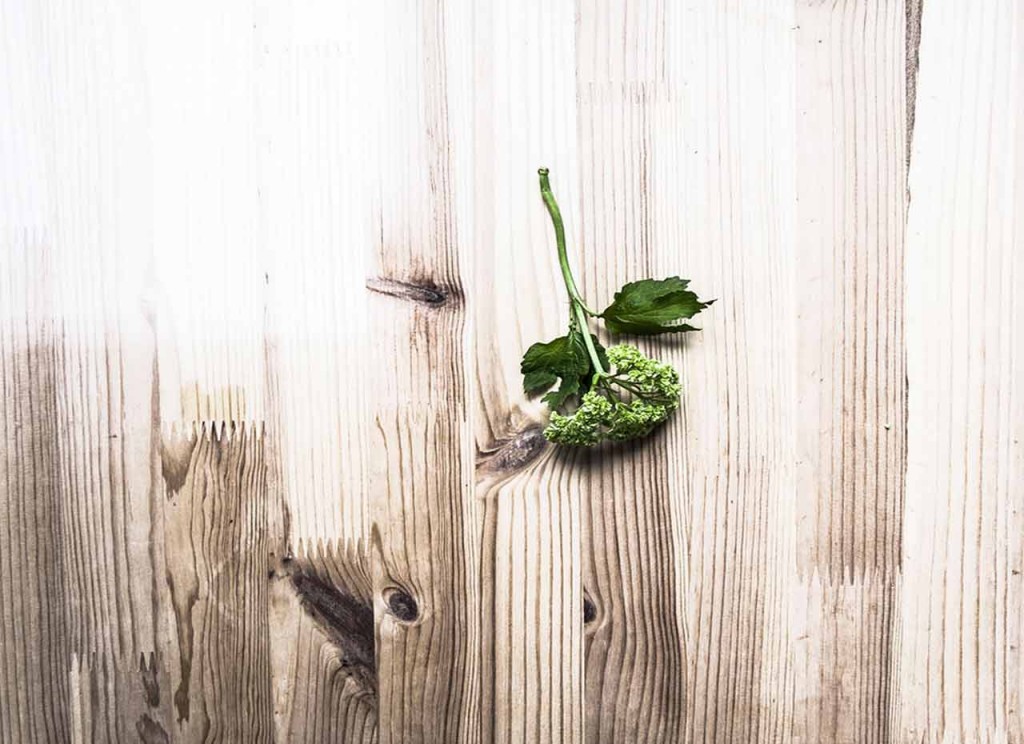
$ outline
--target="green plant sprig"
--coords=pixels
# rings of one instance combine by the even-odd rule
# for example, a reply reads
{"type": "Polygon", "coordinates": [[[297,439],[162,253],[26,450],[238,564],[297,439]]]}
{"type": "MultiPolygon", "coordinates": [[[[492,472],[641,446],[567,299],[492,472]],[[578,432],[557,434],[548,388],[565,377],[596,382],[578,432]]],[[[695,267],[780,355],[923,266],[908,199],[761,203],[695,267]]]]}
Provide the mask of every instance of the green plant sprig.
{"type": "Polygon", "coordinates": [[[596,335],[590,333],[590,318],[600,319],[611,334],[652,335],[699,330],[684,322],[715,302],[700,300],[688,287],[689,281],[674,277],[661,280],[646,279],[626,284],[615,294],[613,301],[602,313],[592,310],[583,299],[569,266],[563,219],[549,182],[549,170],[539,169],[541,196],[553,222],[559,263],[569,301],[569,333],[547,342],[534,343],[526,352],[521,363],[525,392],[530,395],[545,393],[543,400],[552,411],[544,436],[556,443],[590,447],[605,440],[624,441],[646,436],[678,408],[681,391],[677,372],[669,365],[644,356],[635,345],[621,344],[605,349],[596,335]]]}

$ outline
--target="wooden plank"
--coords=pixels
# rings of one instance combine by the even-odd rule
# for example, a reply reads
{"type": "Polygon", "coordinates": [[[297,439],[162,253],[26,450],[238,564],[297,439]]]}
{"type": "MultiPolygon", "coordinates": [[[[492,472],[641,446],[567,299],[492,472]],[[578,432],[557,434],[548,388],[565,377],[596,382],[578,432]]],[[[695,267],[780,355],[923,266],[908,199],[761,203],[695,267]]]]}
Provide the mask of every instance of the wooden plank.
{"type": "Polygon", "coordinates": [[[903,336],[903,242],[906,208],[906,15],[902,3],[798,2],[796,11],[797,207],[796,297],[797,577],[792,583],[789,656],[793,671],[793,735],[808,741],[887,742],[894,664],[891,651],[896,623],[905,459],[905,378],[903,336]]]}
{"type": "Polygon", "coordinates": [[[665,8],[666,104],[657,114],[651,154],[650,267],[655,275],[680,274],[691,279],[702,295],[719,299],[700,319],[701,332],[657,350],[682,371],[685,408],[665,433],[665,493],[673,503],[675,529],[685,550],[674,557],[685,589],[676,599],[685,624],[686,701],[680,741],[786,741],[791,713],[791,683],[788,673],[788,595],[795,568],[796,415],[793,358],[796,306],[793,277],[796,262],[795,9],[793,5],[689,2],[665,8]]]}
{"type": "Polygon", "coordinates": [[[541,432],[544,410],[538,401],[524,399],[519,363],[529,344],[562,335],[566,325],[566,307],[549,218],[539,197],[537,168],[549,166],[575,252],[579,223],[576,152],[575,9],[573,2],[530,2],[515,4],[473,4],[473,45],[471,58],[455,58],[474,71],[470,86],[458,91],[472,108],[472,162],[459,166],[460,182],[466,184],[459,210],[471,238],[465,252],[471,264],[473,288],[467,295],[472,321],[474,399],[470,404],[477,456],[475,492],[479,506],[481,593],[481,740],[499,742],[580,742],[583,736],[583,604],[580,551],[581,531],[580,502],[583,479],[571,456],[554,456],[541,432]]]}
{"type": "Polygon", "coordinates": [[[153,556],[145,547],[150,541],[157,440],[153,436],[153,337],[142,296],[150,231],[142,68],[141,17],[130,8],[117,17],[104,2],[85,7],[57,2],[5,9],[4,49],[12,79],[3,96],[13,139],[4,142],[3,152],[18,153],[9,183],[18,184],[4,194],[2,259],[4,280],[10,282],[2,315],[10,346],[4,352],[4,382],[15,429],[9,429],[7,494],[12,509],[21,495],[30,509],[10,514],[11,545],[19,554],[4,561],[26,573],[24,581],[4,584],[21,619],[31,623],[19,629],[17,642],[2,642],[5,655],[24,647],[36,661],[9,659],[11,694],[2,695],[18,707],[0,712],[0,738],[13,741],[107,741],[136,731],[136,723],[151,712],[145,688],[142,658],[152,659],[158,635],[153,556]],[[51,579],[44,593],[22,561],[28,554],[40,557],[31,570],[51,579]],[[17,474],[27,466],[35,471],[29,478],[17,474]]]}
{"type": "Polygon", "coordinates": [[[368,317],[365,284],[372,242],[371,195],[363,174],[373,173],[373,148],[367,147],[372,119],[372,55],[368,55],[367,14],[354,4],[318,3],[291,4],[257,4],[257,134],[260,144],[260,216],[266,237],[266,325],[267,411],[271,424],[276,493],[281,505],[280,549],[275,556],[277,578],[272,591],[272,676],[278,741],[372,742],[378,737],[373,633],[352,622],[373,616],[367,558],[370,530],[367,466],[368,317]]]}
{"type": "Polygon", "coordinates": [[[379,700],[379,738],[381,742],[479,741],[479,541],[472,488],[471,434],[465,412],[467,402],[464,342],[466,307],[460,260],[461,234],[457,231],[447,69],[449,18],[445,4],[429,1],[383,7],[374,29],[392,41],[378,58],[379,171],[367,179],[380,196],[373,213],[377,228],[374,273],[367,282],[375,343],[369,360],[375,373],[371,451],[372,561],[379,700]]]}
{"type": "Polygon", "coordinates": [[[1022,603],[1020,566],[1022,526],[1021,449],[1022,312],[1015,288],[1024,268],[1021,213],[1024,202],[1024,157],[1020,145],[1024,114],[1021,38],[1024,27],[1024,7],[1012,1],[974,5],[932,0],[924,3],[907,243],[906,334],[909,415],[901,627],[898,647],[900,698],[894,714],[893,740],[911,742],[1022,741],[1020,650],[1022,603]]]}
{"type": "Polygon", "coordinates": [[[169,670],[168,695],[172,701],[174,717],[172,735],[176,740],[199,741],[212,737],[256,742],[274,740],[273,706],[271,701],[268,554],[268,495],[262,426],[254,425],[201,426],[171,433],[162,447],[166,503],[162,507],[162,552],[166,567],[166,598],[163,607],[172,630],[165,646],[159,649],[159,662],[169,670]]]}
{"type": "MultiPolygon", "coordinates": [[[[566,458],[580,482],[583,514],[584,585],[596,618],[588,625],[586,641],[586,741],[680,741],[687,698],[684,635],[683,532],[681,502],[672,498],[668,462],[680,452],[669,448],[669,433],[662,431],[641,443],[566,458]]],[[[581,4],[577,30],[577,60],[580,208],[579,275],[590,304],[604,308],[622,283],[654,275],[653,254],[668,247],[654,244],[655,216],[652,152],[657,147],[659,114],[668,104],[672,82],[666,77],[665,15],[670,12],[665,3],[655,1],[634,3],[590,2],[581,4]]],[[[664,357],[663,344],[645,343],[641,346],[655,357],[664,357]]],[[[688,276],[689,266],[674,265],[670,271],[688,276]]]]}
{"type": "Polygon", "coordinates": [[[0,737],[5,741],[43,742],[69,738],[71,723],[68,671],[71,641],[66,624],[65,579],[61,560],[60,499],[56,420],[56,384],[55,343],[38,304],[48,296],[44,249],[31,230],[5,232],[0,250],[0,273],[4,284],[0,296],[0,386],[0,421],[3,427],[3,456],[0,460],[0,658],[0,737]]]}

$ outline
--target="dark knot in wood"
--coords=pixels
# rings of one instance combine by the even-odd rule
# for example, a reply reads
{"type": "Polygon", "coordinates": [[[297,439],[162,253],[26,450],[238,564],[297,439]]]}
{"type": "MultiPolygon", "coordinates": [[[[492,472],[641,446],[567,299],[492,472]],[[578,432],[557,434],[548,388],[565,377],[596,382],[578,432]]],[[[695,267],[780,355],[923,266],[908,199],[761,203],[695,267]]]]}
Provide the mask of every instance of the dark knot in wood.
{"type": "Polygon", "coordinates": [[[375,653],[374,644],[375,627],[372,607],[367,603],[349,594],[313,573],[297,572],[291,574],[291,582],[305,609],[317,622],[341,652],[344,666],[352,671],[371,689],[376,689],[375,653]]]}
{"type": "Polygon", "coordinates": [[[533,425],[518,432],[510,438],[500,443],[496,449],[479,459],[478,466],[481,471],[499,474],[513,473],[524,469],[538,458],[549,445],[543,433],[543,428],[539,425],[533,425]]]}
{"type": "Polygon", "coordinates": [[[597,616],[597,610],[595,605],[591,599],[585,596],[583,602],[583,619],[585,624],[589,624],[595,620],[597,616]]]}
{"type": "Polygon", "coordinates": [[[367,279],[365,286],[369,291],[435,308],[443,306],[458,300],[460,296],[459,292],[451,288],[440,286],[431,281],[411,282],[379,277],[367,279]]]}
{"type": "Polygon", "coordinates": [[[385,602],[390,612],[399,620],[406,623],[410,623],[415,621],[419,615],[418,606],[414,598],[404,591],[397,588],[393,588],[385,591],[384,596],[385,602]]]}
{"type": "Polygon", "coordinates": [[[143,744],[169,744],[170,738],[165,729],[148,713],[144,713],[136,722],[136,730],[139,737],[143,744]]]}

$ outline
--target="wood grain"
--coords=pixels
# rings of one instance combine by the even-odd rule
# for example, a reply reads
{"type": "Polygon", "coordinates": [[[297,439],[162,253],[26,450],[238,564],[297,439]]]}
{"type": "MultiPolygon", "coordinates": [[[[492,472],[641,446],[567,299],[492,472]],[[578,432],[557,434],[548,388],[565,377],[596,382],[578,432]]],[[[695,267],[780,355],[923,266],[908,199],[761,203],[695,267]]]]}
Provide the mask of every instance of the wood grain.
{"type": "Polygon", "coordinates": [[[3,692],[0,696],[0,736],[5,741],[41,741],[69,739],[71,719],[67,661],[70,655],[70,637],[66,631],[64,563],[59,559],[61,543],[60,498],[56,419],[56,385],[55,342],[42,319],[38,302],[47,292],[39,242],[27,231],[21,235],[7,233],[0,256],[3,280],[3,322],[0,332],[2,347],[2,398],[4,455],[0,462],[0,529],[2,592],[2,611],[0,615],[0,642],[3,692]]]}
{"type": "Polygon", "coordinates": [[[906,437],[903,296],[906,199],[906,14],[901,3],[806,3],[797,4],[797,265],[796,405],[797,417],[797,580],[793,585],[791,612],[803,613],[791,635],[794,672],[794,735],[812,740],[847,742],[888,741],[893,681],[893,644],[899,594],[893,589],[900,572],[906,437]]]}
{"type": "MultiPolygon", "coordinates": [[[[677,600],[683,594],[681,519],[679,504],[670,497],[666,432],[660,432],[641,447],[630,445],[574,456],[568,466],[582,474],[584,585],[596,613],[586,635],[586,741],[679,741],[687,697],[683,608],[677,600]]],[[[665,71],[664,17],[669,11],[661,1],[629,4],[595,2],[582,4],[577,33],[577,58],[580,220],[579,262],[582,284],[592,306],[606,307],[618,286],[655,273],[651,254],[661,246],[653,245],[655,187],[651,159],[655,145],[653,127],[671,94],[665,71]]],[[[684,274],[689,267],[673,267],[684,274]]]]}
{"type": "Polygon", "coordinates": [[[1021,57],[1024,11],[1017,0],[838,0],[751,4],[735,0],[310,2],[138,3],[0,0],[0,672],[0,742],[207,741],[376,742],[1021,742],[1020,321],[1014,283],[1024,273],[1021,57]],[[565,301],[535,170],[548,166],[568,225],[571,260],[588,298],[599,307],[628,279],[679,274],[717,301],[687,338],[639,344],[683,373],[684,409],[644,445],[585,452],[552,448],[543,438],[544,406],[522,395],[518,361],[528,344],[563,333],[565,301]]]}
{"type": "Polygon", "coordinates": [[[159,649],[159,661],[169,669],[167,693],[173,704],[175,738],[202,741],[210,737],[229,740],[272,741],[274,734],[271,702],[267,557],[268,494],[262,428],[249,425],[198,426],[186,431],[173,431],[164,449],[165,473],[185,462],[183,481],[166,479],[166,503],[163,507],[163,545],[171,627],[168,647],[159,649]]]}
{"type": "Polygon", "coordinates": [[[377,660],[379,683],[379,729],[381,742],[479,741],[479,549],[472,485],[464,347],[466,315],[460,260],[462,240],[455,214],[456,187],[450,146],[449,83],[445,64],[450,19],[445,5],[427,0],[395,15],[389,31],[401,39],[396,53],[380,58],[383,95],[378,115],[384,141],[405,145],[380,151],[379,202],[374,207],[378,231],[375,261],[377,274],[369,284],[375,343],[371,359],[375,374],[371,471],[374,607],[377,618],[377,660]]]}
{"type": "Polygon", "coordinates": [[[791,357],[782,351],[792,347],[795,176],[791,151],[786,150],[795,130],[793,7],[687,3],[666,12],[666,98],[652,125],[651,268],[655,275],[681,274],[717,303],[699,319],[702,331],[674,344],[658,345],[658,355],[678,365],[684,380],[684,411],[667,430],[667,493],[675,503],[685,552],[678,558],[685,591],[676,596],[685,622],[686,706],[678,741],[781,741],[788,718],[785,668],[787,623],[784,601],[787,578],[793,567],[794,419],[791,357]]]}
{"type": "Polygon", "coordinates": [[[909,420],[901,626],[898,653],[900,694],[895,712],[894,738],[899,741],[1022,741],[1020,644],[1021,602],[1021,402],[1021,309],[1014,286],[1024,270],[1020,213],[1024,197],[1024,160],[1019,146],[1024,118],[1019,37],[1024,27],[1024,11],[1018,3],[995,3],[977,7],[928,0],[924,7],[907,244],[906,328],[909,420]]]}
{"type": "Polygon", "coordinates": [[[549,218],[538,195],[537,168],[549,166],[575,252],[578,233],[574,3],[559,1],[473,7],[473,77],[462,90],[472,105],[472,160],[457,170],[469,195],[459,212],[467,222],[467,256],[473,282],[467,296],[471,314],[473,351],[471,419],[477,453],[474,492],[479,505],[481,606],[481,740],[499,742],[581,742],[584,733],[583,636],[580,504],[583,482],[570,457],[554,457],[540,430],[542,407],[523,396],[519,361],[528,344],[564,334],[566,310],[549,218]]]}

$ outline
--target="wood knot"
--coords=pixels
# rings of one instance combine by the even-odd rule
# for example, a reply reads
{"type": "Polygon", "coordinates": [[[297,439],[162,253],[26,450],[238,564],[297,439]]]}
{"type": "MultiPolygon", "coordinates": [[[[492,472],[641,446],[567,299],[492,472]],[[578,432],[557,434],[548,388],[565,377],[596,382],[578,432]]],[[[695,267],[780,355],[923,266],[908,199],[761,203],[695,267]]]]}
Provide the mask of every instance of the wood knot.
{"type": "Polygon", "coordinates": [[[375,690],[376,684],[373,611],[370,605],[329,580],[312,572],[296,571],[290,575],[291,583],[303,606],[340,651],[346,668],[353,672],[368,689],[375,690]]]}
{"type": "Polygon", "coordinates": [[[536,460],[548,447],[548,443],[543,433],[543,428],[539,425],[532,425],[517,433],[512,437],[500,443],[496,449],[479,459],[478,466],[482,471],[497,473],[512,473],[523,469],[536,460]]]}
{"type": "Polygon", "coordinates": [[[439,285],[431,280],[415,281],[405,281],[380,277],[367,279],[365,286],[369,291],[433,308],[437,308],[457,302],[461,299],[461,293],[457,289],[439,285]]]}
{"type": "Polygon", "coordinates": [[[419,617],[418,606],[414,598],[403,590],[398,588],[389,588],[384,591],[383,596],[386,605],[390,613],[398,620],[405,623],[412,623],[419,617]]]}
{"type": "Polygon", "coordinates": [[[148,713],[144,713],[136,722],[136,730],[139,737],[143,744],[169,744],[170,738],[165,729],[148,713]]]}
{"type": "Polygon", "coordinates": [[[583,603],[583,618],[584,624],[591,624],[597,617],[597,609],[590,597],[584,596],[583,603]]]}

